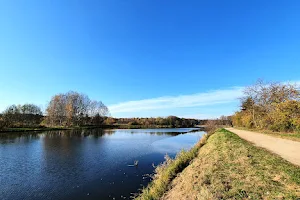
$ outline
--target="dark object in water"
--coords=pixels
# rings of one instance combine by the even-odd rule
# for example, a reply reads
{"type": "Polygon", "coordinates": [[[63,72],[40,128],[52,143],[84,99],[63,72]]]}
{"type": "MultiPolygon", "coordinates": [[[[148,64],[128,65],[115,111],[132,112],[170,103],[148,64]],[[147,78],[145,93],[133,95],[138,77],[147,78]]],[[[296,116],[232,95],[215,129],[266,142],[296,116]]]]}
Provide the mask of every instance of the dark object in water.
{"type": "Polygon", "coordinates": [[[127,165],[130,167],[135,167],[133,166],[137,167],[138,166],[138,162],[140,161],[136,160],[135,160],[133,165],[127,165]]]}

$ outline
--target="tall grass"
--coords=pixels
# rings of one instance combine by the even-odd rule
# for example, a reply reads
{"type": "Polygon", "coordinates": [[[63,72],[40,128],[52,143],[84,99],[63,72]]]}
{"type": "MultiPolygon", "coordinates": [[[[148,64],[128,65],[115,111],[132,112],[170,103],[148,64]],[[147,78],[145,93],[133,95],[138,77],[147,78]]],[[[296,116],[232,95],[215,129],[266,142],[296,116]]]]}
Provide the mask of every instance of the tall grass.
{"type": "Polygon", "coordinates": [[[153,181],[145,188],[142,191],[135,199],[140,200],[159,200],[168,189],[169,185],[173,179],[177,176],[177,174],[183,171],[198,154],[199,149],[204,145],[206,144],[207,140],[212,133],[207,133],[209,134],[205,134],[202,138],[193,148],[188,151],[184,151],[184,150],[177,154],[175,158],[173,159],[167,156],[165,157],[165,161],[160,165],[156,167],[155,172],[153,176],[153,181]]]}

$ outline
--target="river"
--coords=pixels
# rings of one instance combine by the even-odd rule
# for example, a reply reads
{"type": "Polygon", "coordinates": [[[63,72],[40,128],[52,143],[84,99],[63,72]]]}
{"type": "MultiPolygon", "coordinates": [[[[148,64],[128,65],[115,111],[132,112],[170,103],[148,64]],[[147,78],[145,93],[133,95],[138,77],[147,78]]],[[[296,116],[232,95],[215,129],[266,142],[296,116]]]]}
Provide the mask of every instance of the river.
{"type": "Polygon", "coordinates": [[[152,174],[154,169],[152,165],[157,165],[163,161],[166,154],[173,158],[181,149],[190,149],[201,137],[205,133],[201,131],[193,132],[188,132],[195,129],[175,128],[177,129],[127,129],[105,130],[100,129],[57,131],[50,131],[39,133],[29,133],[19,134],[9,133],[0,135],[0,195],[2,200],[20,199],[24,200],[45,199],[73,199],[71,200],[92,199],[102,200],[109,199],[130,199],[131,196],[149,183],[150,179],[146,174],[152,174]],[[132,166],[135,160],[138,160],[138,167],[132,166]]]}

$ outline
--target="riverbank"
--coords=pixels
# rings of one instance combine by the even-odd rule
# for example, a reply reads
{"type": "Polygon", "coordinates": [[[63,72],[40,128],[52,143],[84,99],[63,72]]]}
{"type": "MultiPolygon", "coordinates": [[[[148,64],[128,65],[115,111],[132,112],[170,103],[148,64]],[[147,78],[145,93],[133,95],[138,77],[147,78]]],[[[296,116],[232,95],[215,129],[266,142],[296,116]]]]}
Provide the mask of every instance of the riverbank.
{"type": "Polygon", "coordinates": [[[32,132],[49,131],[66,130],[86,129],[103,128],[114,128],[110,126],[87,126],[85,127],[34,127],[26,128],[22,127],[12,128],[6,128],[2,130],[0,130],[0,133],[6,133],[23,132],[32,132]]]}
{"type": "Polygon", "coordinates": [[[207,139],[207,141],[198,148],[196,146],[185,154],[196,154],[195,157],[190,164],[181,165],[182,171],[173,170],[172,163],[178,163],[178,158],[168,164],[163,165],[164,170],[157,170],[154,180],[143,192],[137,199],[143,200],[150,199],[163,199],[167,200],[176,199],[280,199],[284,198],[291,199],[296,199],[300,197],[300,168],[265,150],[254,146],[250,143],[240,138],[236,135],[224,129],[219,129],[207,139]],[[162,180],[170,178],[168,182],[162,180]],[[171,177],[166,175],[171,173],[171,177]]]}
{"type": "Polygon", "coordinates": [[[198,155],[199,150],[202,146],[206,144],[207,140],[210,136],[213,133],[209,133],[204,135],[201,139],[193,148],[188,151],[181,151],[181,152],[177,154],[175,159],[170,159],[167,155],[165,158],[165,162],[157,167],[155,170],[155,173],[153,177],[153,181],[147,187],[142,190],[142,193],[135,199],[142,200],[150,200],[159,199],[168,189],[168,187],[172,180],[189,165],[192,160],[198,155]]]}
{"type": "Polygon", "coordinates": [[[91,126],[87,126],[67,127],[28,127],[30,128],[25,127],[7,128],[0,130],[0,134],[3,133],[25,132],[35,132],[48,131],[67,130],[87,129],[93,129],[97,128],[106,129],[151,129],[170,128],[193,128],[204,129],[204,127],[175,127],[167,125],[144,126],[140,125],[132,125],[122,124],[118,124],[116,125],[111,125],[91,126]]]}

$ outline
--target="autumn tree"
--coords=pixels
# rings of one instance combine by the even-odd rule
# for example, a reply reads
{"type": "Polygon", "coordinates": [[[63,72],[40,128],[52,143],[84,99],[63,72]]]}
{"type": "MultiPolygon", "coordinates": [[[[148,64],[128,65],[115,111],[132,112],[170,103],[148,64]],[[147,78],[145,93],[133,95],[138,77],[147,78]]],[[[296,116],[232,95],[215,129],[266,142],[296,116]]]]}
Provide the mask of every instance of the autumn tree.
{"type": "Polygon", "coordinates": [[[30,126],[39,126],[43,116],[40,107],[37,106],[33,104],[25,104],[23,105],[12,105],[7,108],[2,114],[2,123],[6,125],[4,126],[10,127],[15,126],[15,127],[19,126],[23,127],[30,126]]]}
{"type": "Polygon", "coordinates": [[[235,113],[233,117],[233,122],[235,126],[243,126],[249,128],[265,129],[269,129],[279,131],[293,131],[297,129],[297,124],[299,120],[298,112],[298,107],[300,100],[300,94],[298,85],[279,83],[267,83],[262,81],[258,81],[255,85],[247,87],[244,91],[244,96],[241,100],[241,110],[235,113]]]}
{"type": "Polygon", "coordinates": [[[92,125],[98,125],[104,121],[99,119],[109,114],[108,108],[100,101],[94,101],[90,100],[88,96],[77,92],[71,91],[64,94],[60,94],[53,96],[46,110],[47,114],[46,123],[52,126],[69,126],[92,125]]]}
{"type": "Polygon", "coordinates": [[[104,122],[106,125],[112,125],[116,123],[116,119],[112,118],[113,117],[109,117],[105,119],[104,122]]]}
{"type": "Polygon", "coordinates": [[[0,129],[1,131],[4,127],[5,128],[6,125],[4,119],[3,121],[3,116],[4,115],[0,114],[0,129]]]}

